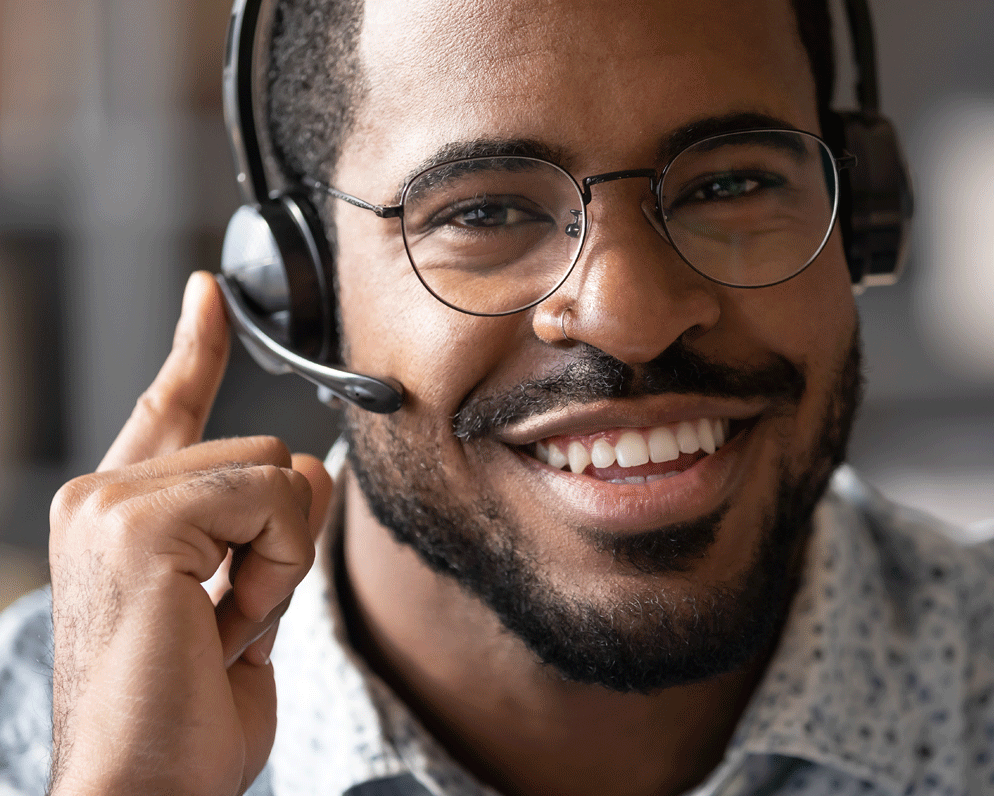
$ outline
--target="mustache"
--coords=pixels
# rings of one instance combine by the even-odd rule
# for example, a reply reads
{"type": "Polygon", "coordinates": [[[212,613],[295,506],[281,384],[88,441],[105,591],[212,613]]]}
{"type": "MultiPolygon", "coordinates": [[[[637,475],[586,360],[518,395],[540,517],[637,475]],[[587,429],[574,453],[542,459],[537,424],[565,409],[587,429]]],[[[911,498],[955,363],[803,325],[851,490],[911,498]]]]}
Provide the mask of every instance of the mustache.
{"type": "Polygon", "coordinates": [[[708,397],[746,400],[765,397],[776,403],[797,404],[806,389],[806,380],[799,367],[781,355],[775,355],[761,365],[753,367],[725,364],[708,359],[678,340],[655,359],[645,364],[630,366],[591,346],[584,346],[578,353],[578,359],[570,363],[558,373],[519,384],[507,393],[495,395],[469,396],[452,419],[454,435],[465,442],[494,435],[510,424],[573,404],[584,404],[606,399],[618,399],[669,394],[693,394],[708,397]]]}

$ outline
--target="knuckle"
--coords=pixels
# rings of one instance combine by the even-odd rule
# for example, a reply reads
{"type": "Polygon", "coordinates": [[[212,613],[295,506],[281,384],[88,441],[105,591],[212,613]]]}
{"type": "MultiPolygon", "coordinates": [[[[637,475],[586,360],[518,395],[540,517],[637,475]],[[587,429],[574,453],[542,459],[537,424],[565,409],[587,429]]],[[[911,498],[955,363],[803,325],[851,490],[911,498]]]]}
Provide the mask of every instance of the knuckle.
{"type": "Polygon", "coordinates": [[[212,493],[224,493],[238,490],[244,487],[250,480],[244,465],[234,462],[219,464],[207,470],[201,471],[195,474],[195,478],[188,482],[188,486],[195,491],[202,487],[207,487],[212,493]]]}
{"type": "Polygon", "coordinates": [[[164,386],[158,383],[154,383],[140,395],[136,403],[134,414],[144,418],[154,425],[169,425],[185,432],[196,425],[196,420],[190,407],[184,405],[176,399],[174,389],[169,386],[164,386]]]}
{"type": "Polygon", "coordinates": [[[107,508],[102,517],[100,525],[100,534],[106,546],[121,549],[127,548],[134,538],[134,529],[136,522],[135,513],[127,503],[118,503],[107,508]]]}
{"type": "Polygon", "coordinates": [[[296,470],[289,470],[285,472],[291,484],[294,488],[307,493],[310,494],[312,490],[311,484],[308,478],[303,474],[296,470]]]}
{"type": "Polygon", "coordinates": [[[101,484],[90,491],[80,506],[80,513],[90,519],[100,519],[117,510],[121,499],[121,491],[117,484],[101,484]]]}
{"type": "Polygon", "coordinates": [[[124,549],[132,536],[135,523],[134,513],[127,501],[126,489],[120,483],[102,483],[92,476],[83,476],[67,483],[57,492],[52,504],[49,548],[53,561],[63,553],[68,553],[73,561],[84,552],[93,553],[97,550],[124,549]]]}
{"type": "Polygon", "coordinates": [[[81,476],[66,483],[56,493],[52,501],[50,509],[50,521],[53,529],[71,524],[80,508],[94,489],[91,476],[81,476]]]}
{"type": "Polygon", "coordinates": [[[278,466],[270,464],[265,464],[257,466],[256,470],[267,491],[277,491],[285,488],[286,481],[286,477],[284,473],[278,466]]]}
{"type": "Polygon", "coordinates": [[[137,399],[134,412],[142,414],[152,419],[160,419],[165,417],[167,413],[165,396],[162,394],[162,390],[152,385],[142,393],[137,399]]]}

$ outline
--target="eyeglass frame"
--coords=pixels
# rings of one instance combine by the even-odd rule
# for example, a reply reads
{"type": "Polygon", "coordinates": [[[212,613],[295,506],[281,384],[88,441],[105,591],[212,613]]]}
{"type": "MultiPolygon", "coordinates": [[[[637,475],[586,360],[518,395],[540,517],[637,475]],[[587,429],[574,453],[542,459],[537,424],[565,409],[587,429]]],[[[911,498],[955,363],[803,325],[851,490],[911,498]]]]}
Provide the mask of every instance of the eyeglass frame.
{"type": "Polygon", "coordinates": [[[759,127],[728,131],[706,136],[690,143],[672,155],[661,169],[626,169],[590,175],[578,181],[570,172],[558,164],[545,158],[521,155],[485,155],[456,158],[429,166],[406,179],[400,191],[400,203],[395,205],[376,205],[306,175],[301,178],[301,183],[307,188],[318,191],[362,209],[371,211],[379,218],[403,218],[408,191],[425,174],[448,165],[478,160],[514,158],[519,160],[539,162],[553,167],[565,175],[575,187],[583,202],[583,235],[572,261],[562,277],[552,288],[530,303],[515,309],[493,313],[468,310],[458,306],[439,295],[427,283],[415,264],[404,233],[405,251],[412,269],[426,290],[438,301],[456,311],[476,317],[504,317],[528,310],[552,296],[568,279],[581,257],[589,226],[587,207],[592,199],[592,186],[625,179],[649,179],[649,189],[655,200],[654,213],[661,227],[653,225],[657,232],[665,233],[664,238],[685,264],[702,277],[722,286],[748,290],[770,287],[789,281],[807,269],[822,252],[837,222],[841,183],[841,171],[857,166],[857,157],[846,150],[837,157],[827,142],[817,134],[791,128],[759,127]],[[776,281],[759,285],[741,285],[728,283],[707,274],[694,265],[673,242],[662,210],[660,189],[672,164],[687,151],[708,141],[735,135],[755,133],[778,133],[799,134],[818,142],[829,155],[833,166],[836,186],[831,219],[822,242],[806,263],[793,273],[776,281]]]}

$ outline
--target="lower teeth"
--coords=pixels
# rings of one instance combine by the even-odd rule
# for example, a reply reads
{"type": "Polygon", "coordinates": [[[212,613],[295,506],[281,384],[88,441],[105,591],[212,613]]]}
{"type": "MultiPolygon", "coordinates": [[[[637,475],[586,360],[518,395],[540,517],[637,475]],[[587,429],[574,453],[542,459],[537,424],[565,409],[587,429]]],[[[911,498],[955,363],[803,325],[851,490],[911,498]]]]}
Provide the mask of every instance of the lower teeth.
{"type": "Polygon", "coordinates": [[[646,480],[649,482],[671,478],[679,475],[681,471],[674,470],[667,473],[658,475],[648,476],[646,480]]]}
{"type": "Polygon", "coordinates": [[[675,470],[667,473],[647,476],[648,477],[637,476],[614,479],[609,479],[608,483],[620,485],[633,484],[642,485],[649,483],[674,477],[681,473],[675,470]]]}

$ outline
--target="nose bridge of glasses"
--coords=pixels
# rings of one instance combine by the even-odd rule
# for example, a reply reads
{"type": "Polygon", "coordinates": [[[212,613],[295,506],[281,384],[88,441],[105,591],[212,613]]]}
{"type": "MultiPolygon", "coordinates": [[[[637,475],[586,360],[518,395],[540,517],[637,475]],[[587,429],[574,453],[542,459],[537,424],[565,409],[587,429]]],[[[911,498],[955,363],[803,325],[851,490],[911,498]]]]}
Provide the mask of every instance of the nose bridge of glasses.
{"type": "Polygon", "coordinates": [[[586,177],[582,180],[583,199],[585,206],[592,200],[592,186],[614,181],[628,179],[650,179],[650,190],[654,190],[657,178],[657,172],[652,169],[630,169],[593,175],[586,177]]]}

